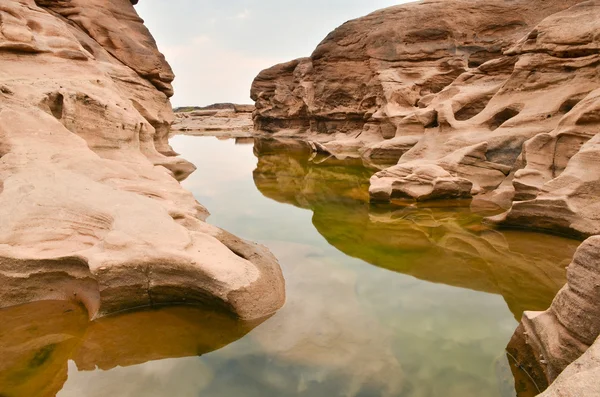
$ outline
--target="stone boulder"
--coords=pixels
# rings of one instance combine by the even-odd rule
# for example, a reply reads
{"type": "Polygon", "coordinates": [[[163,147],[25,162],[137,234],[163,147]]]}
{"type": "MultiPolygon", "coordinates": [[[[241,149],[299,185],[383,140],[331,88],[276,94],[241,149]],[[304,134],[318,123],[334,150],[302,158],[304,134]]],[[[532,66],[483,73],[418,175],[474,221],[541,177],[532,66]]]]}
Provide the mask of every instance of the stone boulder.
{"type": "Polygon", "coordinates": [[[473,186],[472,182],[464,178],[456,177],[452,175],[441,167],[431,164],[419,165],[411,168],[407,167],[398,166],[391,170],[385,170],[380,172],[372,178],[370,193],[373,200],[377,200],[388,201],[392,198],[397,199],[406,199],[418,201],[437,199],[471,198],[471,190],[473,186]]]}

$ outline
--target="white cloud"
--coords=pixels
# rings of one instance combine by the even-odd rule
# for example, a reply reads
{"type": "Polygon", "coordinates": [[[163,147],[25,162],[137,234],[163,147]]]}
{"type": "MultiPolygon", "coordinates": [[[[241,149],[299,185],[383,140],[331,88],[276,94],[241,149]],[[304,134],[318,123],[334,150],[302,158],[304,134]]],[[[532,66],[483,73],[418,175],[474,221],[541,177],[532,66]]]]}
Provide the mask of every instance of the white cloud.
{"type": "Polygon", "coordinates": [[[211,40],[211,38],[209,36],[205,35],[200,35],[195,37],[191,40],[194,45],[202,45],[210,42],[211,40]]]}
{"type": "Polygon", "coordinates": [[[178,106],[190,104],[197,105],[219,102],[250,102],[249,93],[252,80],[263,69],[278,63],[310,55],[318,43],[332,30],[346,20],[364,15],[376,9],[406,2],[408,0],[375,0],[368,2],[361,0],[308,0],[304,2],[289,2],[278,0],[173,0],[167,2],[163,0],[143,0],[136,6],[176,74],[174,104],[178,106]]]}
{"type": "Polygon", "coordinates": [[[172,101],[174,106],[197,105],[206,105],[217,102],[253,103],[249,97],[250,87],[253,80],[260,71],[273,65],[288,60],[269,57],[263,57],[224,47],[208,36],[200,35],[183,44],[172,46],[167,46],[162,49],[176,75],[174,85],[176,94],[172,101]]]}
{"type": "Polygon", "coordinates": [[[250,12],[248,9],[244,9],[244,10],[240,12],[229,19],[231,19],[244,20],[250,18],[250,12]]]}

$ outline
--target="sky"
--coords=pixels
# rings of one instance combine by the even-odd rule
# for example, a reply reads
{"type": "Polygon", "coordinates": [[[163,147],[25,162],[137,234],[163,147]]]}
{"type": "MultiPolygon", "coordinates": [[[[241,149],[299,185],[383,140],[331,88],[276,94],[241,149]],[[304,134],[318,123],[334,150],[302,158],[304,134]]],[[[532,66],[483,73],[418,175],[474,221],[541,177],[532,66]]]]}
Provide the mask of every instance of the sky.
{"type": "Polygon", "coordinates": [[[299,0],[141,0],[136,7],[176,74],[175,95],[172,99],[173,106],[201,106],[219,102],[252,103],[249,94],[251,84],[255,76],[262,70],[275,64],[310,55],[319,42],[331,31],[349,19],[360,17],[378,9],[409,2],[405,0],[299,0]]]}

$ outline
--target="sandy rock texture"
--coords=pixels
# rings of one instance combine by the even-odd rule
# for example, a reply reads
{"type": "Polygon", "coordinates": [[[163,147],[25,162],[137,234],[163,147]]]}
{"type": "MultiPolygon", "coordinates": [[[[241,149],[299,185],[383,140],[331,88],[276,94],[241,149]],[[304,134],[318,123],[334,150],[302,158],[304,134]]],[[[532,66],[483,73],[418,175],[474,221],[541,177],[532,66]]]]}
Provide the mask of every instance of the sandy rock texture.
{"type": "Polygon", "coordinates": [[[72,300],[84,302],[91,318],[141,306],[178,303],[216,305],[247,319],[269,315],[283,304],[284,296],[283,279],[277,262],[266,248],[242,240],[204,222],[208,212],[178,182],[196,169],[192,164],[175,157],[168,143],[169,127],[174,118],[170,103],[172,72],[129,0],[94,1],[14,0],[0,4],[0,307],[8,307],[38,300],[72,300]]]}
{"type": "Polygon", "coordinates": [[[600,236],[595,236],[588,239],[580,246],[567,270],[567,283],[556,296],[549,310],[545,312],[526,312],[520,325],[508,346],[508,351],[531,377],[540,390],[544,389],[560,375],[562,380],[546,395],[576,396],[595,395],[577,392],[591,387],[598,391],[597,377],[593,376],[599,369],[598,344],[597,340],[600,335],[600,268],[600,236]],[[566,394],[560,394],[566,386],[573,389],[566,394]]]}
{"type": "Polygon", "coordinates": [[[510,208],[513,200],[528,202],[516,205],[504,224],[520,224],[526,216],[537,228],[589,236],[597,226],[588,224],[594,209],[565,199],[564,186],[569,185],[569,171],[568,163],[591,161],[583,154],[569,161],[597,131],[598,80],[598,26],[599,6],[597,1],[451,1],[443,2],[426,0],[381,10],[343,25],[328,35],[310,57],[275,66],[260,73],[254,81],[251,95],[256,102],[255,127],[266,134],[299,136],[320,143],[320,150],[340,156],[359,156],[383,170],[373,175],[371,193],[374,200],[386,201],[394,198],[427,199],[471,196],[495,202],[504,208],[510,208]],[[550,204],[561,211],[544,211],[550,204]],[[415,185],[421,185],[425,193],[415,192],[415,185]],[[471,189],[462,179],[472,181],[471,189]],[[551,222],[543,222],[550,217],[556,218],[551,222]],[[441,177],[446,183],[434,182],[441,177]]]}
{"type": "Polygon", "coordinates": [[[600,338],[578,359],[570,366],[566,368],[556,380],[550,389],[540,395],[540,397],[568,397],[591,396],[600,395],[600,382],[596,381],[600,378],[600,338]]]}
{"type": "MultiPolygon", "coordinates": [[[[598,161],[600,117],[600,0],[544,1],[440,1],[426,0],[384,9],[342,25],[323,40],[311,56],[275,66],[260,73],[252,85],[252,97],[256,102],[255,127],[267,136],[305,138],[316,154],[331,155],[340,159],[355,156],[376,169],[370,181],[370,200],[375,201],[405,200],[412,201],[473,197],[473,204],[493,203],[506,211],[489,219],[497,225],[540,230],[584,239],[600,233],[600,167],[598,161]]],[[[584,390],[593,371],[578,370],[594,360],[599,300],[595,252],[597,243],[594,238],[583,244],[569,269],[569,282],[546,313],[527,313],[512,345],[522,367],[531,371],[541,390],[565,370],[560,382],[547,395],[561,395],[567,384],[575,390],[584,390]],[[591,351],[571,366],[591,346],[591,351]]]]}
{"type": "Polygon", "coordinates": [[[175,121],[172,126],[172,133],[179,133],[189,135],[205,135],[235,137],[251,137],[253,134],[253,127],[252,114],[255,109],[253,105],[223,104],[216,104],[207,107],[197,108],[186,108],[176,109],[175,114],[175,121]]]}

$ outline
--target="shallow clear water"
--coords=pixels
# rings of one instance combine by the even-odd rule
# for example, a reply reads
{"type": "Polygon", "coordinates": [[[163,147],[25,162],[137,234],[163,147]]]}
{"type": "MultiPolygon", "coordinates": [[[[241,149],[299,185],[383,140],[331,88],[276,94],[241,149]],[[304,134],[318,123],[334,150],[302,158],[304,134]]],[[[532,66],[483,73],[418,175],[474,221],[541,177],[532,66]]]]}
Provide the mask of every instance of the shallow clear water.
{"type": "Polygon", "coordinates": [[[472,213],[467,203],[440,203],[437,207],[375,206],[368,203],[368,180],[372,172],[356,161],[311,156],[299,146],[288,146],[288,151],[278,151],[271,142],[261,142],[256,148],[258,159],[248,141],[178,136],[171,141],[174,148],[199,168],[184,184],[212,214],[208,221],[242,237],[267,245],[279,259],[286,279],[288,301],[283,309],[260,324],[238,323],[224,316],[191,308],[174,308],[115,316],[90,324],[80,307],[60,302],[44,302],[0,313],[0,356],[9,358],[0,364],[0,393],[1,397],[51,395],[63,397],[140,396],[280,397],[301,396],[503,397],[516,395],[514,382],[504,351],[523,310],[544,310],[565,280],[564,269],[579,242],[522,231],[494,231],[481,223],[483,213],[472,213]]]}

